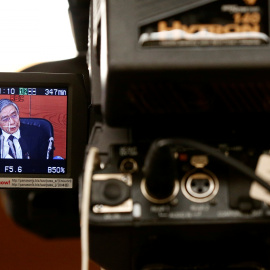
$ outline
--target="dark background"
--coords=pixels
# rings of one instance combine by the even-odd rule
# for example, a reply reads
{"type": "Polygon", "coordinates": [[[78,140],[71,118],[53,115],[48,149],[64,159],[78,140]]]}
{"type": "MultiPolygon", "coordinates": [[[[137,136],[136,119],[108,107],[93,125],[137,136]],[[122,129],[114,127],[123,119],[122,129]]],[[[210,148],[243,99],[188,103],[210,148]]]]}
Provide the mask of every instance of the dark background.
{"type": "MultiPolygon", "coordinates": [[[[77,270],[81,269],[81,255],[80,238],[51,239],[46,239],[36,235],[16,225],[7,215],[4,210],[2,200],[0,202],[0,270],[28,270],[32,269],[43,270],[77,270]]],[[[90,265],[90,270],[96,270],[101,269],[92,262],[90,265]]]]}

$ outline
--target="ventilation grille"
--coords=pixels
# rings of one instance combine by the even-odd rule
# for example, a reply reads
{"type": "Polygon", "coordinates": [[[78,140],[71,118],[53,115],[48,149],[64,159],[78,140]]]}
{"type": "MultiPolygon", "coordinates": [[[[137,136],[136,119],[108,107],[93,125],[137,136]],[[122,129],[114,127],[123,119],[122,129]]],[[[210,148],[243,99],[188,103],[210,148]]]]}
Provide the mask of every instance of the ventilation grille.
{"type": "Polygon", "coordinates": [[[270,112],[270,81],[265,82],[239,83],[232,82],[212,83],[178,83],[174,84],[170,83],[156,84],[150,83],[132,84],[127,92],[127,97],[133,108],[138,112],[144,114],[161,114],[182,113],[205,112],[270,112]]]}

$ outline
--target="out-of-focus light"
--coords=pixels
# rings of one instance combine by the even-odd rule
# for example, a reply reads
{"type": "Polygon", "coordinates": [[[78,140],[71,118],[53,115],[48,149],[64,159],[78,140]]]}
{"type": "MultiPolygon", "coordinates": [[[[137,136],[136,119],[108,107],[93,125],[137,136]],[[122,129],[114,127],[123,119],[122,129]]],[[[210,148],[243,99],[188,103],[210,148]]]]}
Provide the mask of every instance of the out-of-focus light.
{"type": "Polygon", "coordinates": [[[68,0],[2,0],[0,3],[0,72],[14,72],[36,63],[66,59],[75,57],[77,52],[71,29],[68,12],[68,0]]]}

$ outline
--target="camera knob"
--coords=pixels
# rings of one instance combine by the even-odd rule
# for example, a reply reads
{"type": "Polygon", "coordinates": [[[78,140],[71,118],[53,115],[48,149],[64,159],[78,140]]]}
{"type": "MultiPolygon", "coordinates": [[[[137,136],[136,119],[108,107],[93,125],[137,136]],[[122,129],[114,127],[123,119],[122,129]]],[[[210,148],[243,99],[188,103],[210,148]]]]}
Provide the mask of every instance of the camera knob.
{"type": "Polygon", "coordinates": [[[115,206],[120,204],[127,200],[130,196],[130,187],[122,181],[117,179],[107,179],[109,180],[93,181],[92,188],[92,203],[95,204],[101,204],[111,206],[115,206]]]}
{"type": "Polygon", "coordinates": [[[112,180],[108,182],[105,185],[103,193],[105,199],[112,200],[112,201],[117,200],[121,197],[122,193],[121,184],[117,183],[120,181],[116,181],[112,180]]]}

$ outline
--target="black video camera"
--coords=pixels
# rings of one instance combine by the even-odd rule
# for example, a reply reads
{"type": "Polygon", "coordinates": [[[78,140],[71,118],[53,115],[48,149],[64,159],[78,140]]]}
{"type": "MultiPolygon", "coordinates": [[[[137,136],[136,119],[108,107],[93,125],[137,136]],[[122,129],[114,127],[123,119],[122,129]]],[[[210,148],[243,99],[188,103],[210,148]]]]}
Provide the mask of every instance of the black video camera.
{"type": "Polygon", "coordinates": [[[88,61],[91,84],[91,103],[82,76],[71,74],[3,74],[1,81],[1,95],[22,103],[41,118],[56,116],[53,126],[60,135],[54,140],[52,157],[58,156],[57,151],[61,150],[61,159],[48,158],[36,170],[36,160],[0,161],[1,184],[7,195],[10,209],[17,222],[35,232],[47,236],[75,236],[81,225],[82,251],[85,259],[82,266],[86,268],[88,257],[107,270],[230,269],[270,269],[269,250],[270,203],[269,196],[270,132],[267,124],[270,107],[270,83],[268,75],[270,69],[269,26],[269,0],[165,0],[130,1],[118,0],[93,0],[90,5],[89,40],[88,61]],[[39,104],[46,104],[47,108],[37,110],[39,104]],[[80,211],[81,224],[79,222],[76,209],[80,211]],[[56,223],[51,222],[60,214],[56,223]],[[59,127],[65,128],[61,134],[59,127]],[[51,204],[46,201],[49,196],[51,204]]]}
{"type": "Polygon", "coordinates": [[[269,83],[268,74],[270,65],[269,48],[269,14],[267,1],[230,0],[226,1],[125,1],[93,1],[90,13],[90,41],[89,56],[92,87],[92,103],[101,120],[96,122],[91,133],[85,167],[84,189],[89,186],[90,258],[106,269],[134,269],[138,270],[177,269],[269,269],[269,177],[266,171],[269,165],[269,130],[266,123],[269,115],[269,83]]]}

